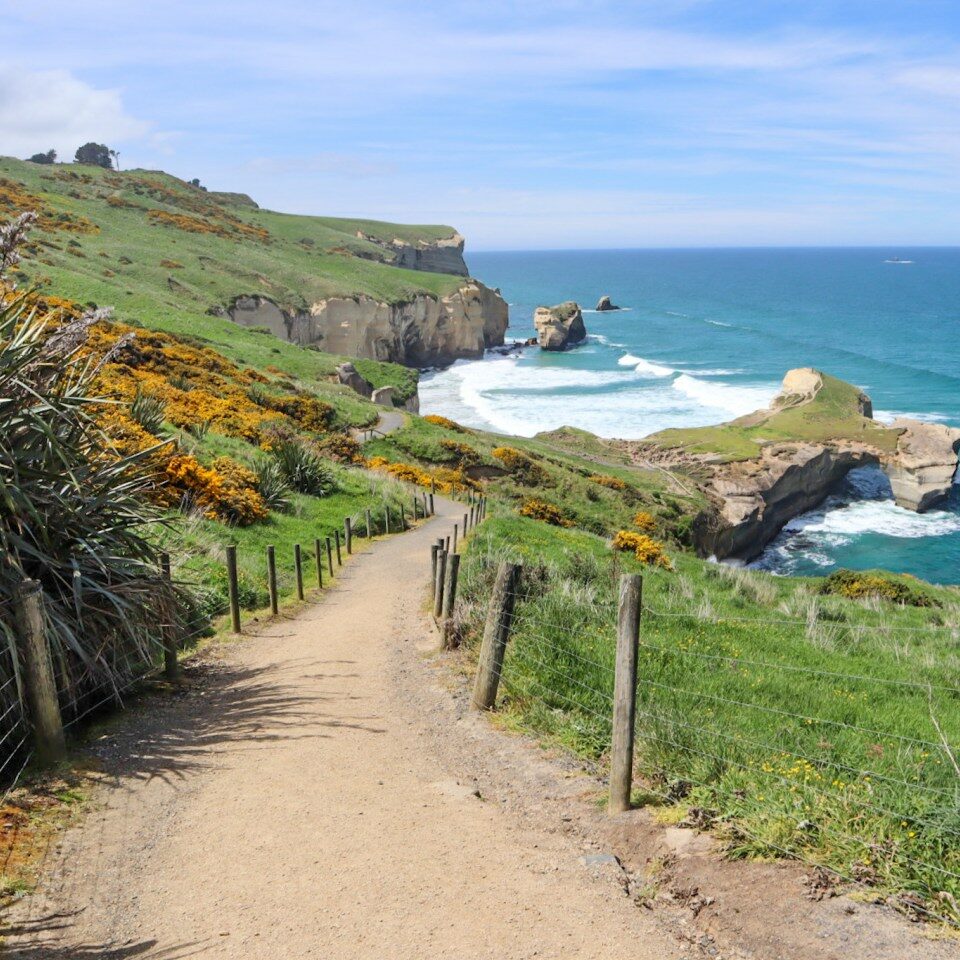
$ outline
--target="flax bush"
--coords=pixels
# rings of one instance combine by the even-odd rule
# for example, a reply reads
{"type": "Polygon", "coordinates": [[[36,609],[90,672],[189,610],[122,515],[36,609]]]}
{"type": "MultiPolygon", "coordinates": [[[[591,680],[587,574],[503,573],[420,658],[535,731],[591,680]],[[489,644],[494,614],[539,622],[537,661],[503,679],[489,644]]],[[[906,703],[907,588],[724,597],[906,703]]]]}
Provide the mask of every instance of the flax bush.
{"type": "Polygon", "coordinates": [[[110,354],[94,357],[88,351],[88,331],[103,315],[95,311],[63,320],[29,292],[20,292],[4,279],[4,271],[18,262],[18,249],[33,216],[25,215],[0,228],[0,630],[12,644],[12,603],[23,580],[34,579],[42,585],[48,634],[64,707],[79,710],[85,698],[102,697],[104,689],[118,691],[155,658],[160,638],[157,625],[179,616],[187,599],[179,590],[168,588],[158,574],[159,556],[145,533],[149,525],[161,521],[161,514],[145,497],[155,480],[143,465],[151,450],[127,456],[118,454],[94,417],[106,402],[93,394],[92,385],[110,354]]]}

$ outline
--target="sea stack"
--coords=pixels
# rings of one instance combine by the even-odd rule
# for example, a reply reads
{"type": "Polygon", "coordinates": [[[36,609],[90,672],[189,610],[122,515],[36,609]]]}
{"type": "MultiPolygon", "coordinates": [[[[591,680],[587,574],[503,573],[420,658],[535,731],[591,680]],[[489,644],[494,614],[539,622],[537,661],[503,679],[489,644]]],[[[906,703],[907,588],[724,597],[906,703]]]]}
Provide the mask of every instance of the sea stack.
{"type": "Polygon", "coordinates": [[[599,300],[595,308],[597,312],[616,311],[621,309],[619,306],[612,303],[610,296],[604,295],[599,300]]]}
{"type": "Polygon", "coordinates": [[[587,335],[580,306],[575,301],[568,301],[551,307],[541,306],[536,309],[534,316],[534,322],[540,347],[545,350],[560,351],[585,339],[587,335]]]}

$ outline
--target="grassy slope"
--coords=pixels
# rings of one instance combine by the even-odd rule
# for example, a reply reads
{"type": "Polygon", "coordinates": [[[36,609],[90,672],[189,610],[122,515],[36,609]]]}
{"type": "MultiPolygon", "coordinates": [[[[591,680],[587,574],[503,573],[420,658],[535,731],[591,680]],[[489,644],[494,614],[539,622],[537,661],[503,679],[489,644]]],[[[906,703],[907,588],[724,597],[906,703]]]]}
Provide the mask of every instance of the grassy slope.
{"type": "MultiPolygon", "coordinates": [[[[952,690],[960,686],[956,633],[942,624],[957,621],[960,595],[947,588],[920,588],[944,605],[934,610],[817,596],[815,582],[728,569],[676,554],[676,573],[644,568],[644,603],[652,612],[643,617],[639,674],[637,763],[646,783],[636,796],[670,822],[680,821],[693,807],[707,811],[733,855],[789,854],[868,879],[881,891],[918,891],[931,909],[960,920],[950,899],[934,900],[939,890],[960,896],[960,882],[935,867],[960,873],[958,780],[930,714],[935,714],[948,741],[960,743],[960,716],[952,690]]],[[[609,745],[618,574],[638,568],[630,555],[614,554],[602,538],[515,518],[495,518],[471,539],[460,577],[470,643],[476,645],[496,564],[502,557],[523,563],[530,596],[520,603],[504,673],[504,709],[509,720],[602,763],[609,745]]]]}
{"type": "MultiPolygon", "coordinates": [[[[26,282],[41,280],[59,296],[113,307],[118,320],[202,338],[234,361],[262,369],[272,365],[305,381],[324,381],[341,358],[296,347],[207,313],[210,307],[227,303],[240,294],[262,294],[289,308],[303,308],[323,297],[368,295],[394,303],[422,293],[444,295],[460,287],[463,278],[398,269],[375,258],[388,256],[380,245],[357,239],[357,228],[388,241],[396,237],[413,242],[451,236],[453,228],[442,226],[416,226],[286,215],[231,202],[213,202],[213,210],[269,233],[269,242],[190,232],[148,220],[148,209],[197,216],[194,204],[211,204],[211,196],[165,174],[140,171],[119,173],[77,165],[42,166],[0,157],[0,177],[39,200],[48,214],[84,217],[99,229],[97,233],[34,230],[34,238],[42,244],[21,264],[26,282]]],[[[364,372],[376,385],[397,384],[402,399],[414,392],[416,375],[396,365],[364,362],[364,372]]],[[[20,213],[22,204],[7,209],[0,201],[0,217],[20,213]]]]}
{"type": "Polygon", "coordinates": [[[838,440],[854,440],[870,444],[884,451],[894,451],[899,431],[891,430],[861,415],[858,408],[860,392],[856,387],[823,373],[823,387],[811,402],[776,410],[759,418],[752,414],[729,423],[706,427],[666,430],[647,438],[649,442],[664,448],[682,448],[685,452],[712,455],[727,461],[751,459],[756,456],[761,443],[776,441],[800,441],[823,442],[838,440]]]}

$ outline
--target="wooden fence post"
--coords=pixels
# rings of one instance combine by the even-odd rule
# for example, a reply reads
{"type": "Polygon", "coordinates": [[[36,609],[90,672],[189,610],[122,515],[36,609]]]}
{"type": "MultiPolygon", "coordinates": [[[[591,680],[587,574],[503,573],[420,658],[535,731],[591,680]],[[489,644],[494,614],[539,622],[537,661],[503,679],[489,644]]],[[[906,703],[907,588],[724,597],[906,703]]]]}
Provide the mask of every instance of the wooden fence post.
{"type": "Polygon", "coordinates": [[[317,574],[317,582],[319,590],[323,588],[323,548],[320,538],[315,538],[315,558],[317,574]]]}
{"type": "Polygon", "coordinates": [[[418,498],[415,492],[412,497],[413,511],[413,517],[414,523],[418,518],[418,498]]]}
{"type": "Polygon", "coordinates": [[[443,604],[442,617],[445,622],[452,618],[456,597],[460,559],[460,554],[450,554],[447,560],[447,580],[443,600],[443,604]]]}
{"type": "Polygon", "coordinates": [[[328,573],[331,579],[334,575],[332,551],[332,544],[331,537],[327,536],[326,538],[326,549],[328,568],[328,573]]]}
{"type": "Polygon", "coordinates": [[[642,597],[642,576],[638,574],[622,575],[620,584],[614,693],[613,721],[611,751],[609,813],[614,814],[629,810],[632,785],[638,644],[642,597]]]}
{"type": "Polygon", "coordinates": [[[473,695],[473,705],[479,710],[490,710],[494,708],[507,644],[512,624],[516,589],[518,585],[521,569],[519,565],[503,562],[500,566],[491,597],[480,653],[473,695]]]}
{"type": "Polygon", "coordinates": [[[268,545],[267,550],[267,563],[268,589],[271,613],[275,616],[279,613],[279,609],[276,566],[275,549],[274,545],[268,545]]]}
{"type": "Polygon", "coordinates": [[[298,600],[304,600],[304,589],[301,545],[299,543],[294,546],[295,573],[296,579],[296,588],[298,600]]]}
{"type": "Polygon", "coordinates": [[[399,508],[400,512],[400,532],[404,532],[407,528],[407,523],[405,513],[405,506],[401,503],[399,508]]]}
{"type": "Polygon", "coordinates": [[[442,547],[438,549],[437,558],[437,566],[434,587],[434,617],[439,619],[442,613],[446,571],[447,553],[442,547]]]}
{"type": "Polygon", "coordinates": [[[429,496],[429,504],[430,512],[431,516],[435,514],[434,494],[432,492],[429,496]]]}
{"type": "Polygon", "coordinates": [[[366,538],[369,539],[373,536],[372,529],[371,516],[371,512],[369,508],[365,509],[366,533],[366,538]]]}
{"type": "Polygon", "coordinates": [[[37,758],[44,764],[60,761],[66,757],[65,737],[58,701],[52,661],[44,626],[41,586],[36,580],[24,580],[19,589],[16,604],[16,617],[24,672],[25,690],[30,721],[33,729],[33,744],[37,758]]]}
{"type": "Polygon", "coordinates": [[[241,628],[237,563],[237,545],[228,545],[226,549],[226,560],[228,579],[228,593],[232,630],[236,634],[241,633],[241,628]]]}
{"type": "Polygon", "coordinates": [[[423,492],[422,497],[422,506],[423,516],[425,520],[428,516],[427,507],[427,494],[423,492]]]}
{"type": "Polygon", "coordinates": [[[384,510],[385,532],[386,535],[390,535],[391,531],[390,526],[390,509],[389,505],[385,500],[384,505],[384,510]]]}
{"type": "MultiPolygon", "coordinates": [[[[177,656],[177,644],[176,627],[171,621],[163,627],[164,675],[168,681],[175,682],[179,677],[179,666],[177,656]]],[[[171,605],[166,619],[171,619],[173,608],[172,601],[173,597],[172,588],[171,562],[169,553],[163,552],[160,556],[161,575],[164,582],[170,590],[171,605]]]]}
{"type": "Polygon", "coordinates": [[[452,540],[452,553],[455,554],[457,553],[458,532],[458,524],[454,525],[452,540]]]}
{"type": "Polygon", "coordinates": [[[465,513],[463,519],[463,536],[465,540],[469,529],[468,522],[468,513],[465,513]]]}
{"type": "Polygon", "coordinates": [[[336,546],[337,562],[338,566],[342,566],[341,542],[339,530],[335,530],[335,540],[336,546]]]}
{"type": "Polygon", "coordinates": [[[347,516],[344,520],[344,524],[345,546],[348,556],[352,554],[352,518],[347,516]]]}

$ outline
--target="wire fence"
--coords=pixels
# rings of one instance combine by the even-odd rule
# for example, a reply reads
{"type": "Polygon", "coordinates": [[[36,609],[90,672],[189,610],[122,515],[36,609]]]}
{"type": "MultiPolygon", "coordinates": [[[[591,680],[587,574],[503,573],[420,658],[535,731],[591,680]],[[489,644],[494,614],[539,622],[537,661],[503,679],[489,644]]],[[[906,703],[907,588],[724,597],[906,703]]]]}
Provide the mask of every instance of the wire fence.
{"type": "MultiPolygon", "coordinates": [[[[960,719],[958,683],[915,680],[910,661],[901,663],[902,676],[886,675],[890,664],[877,662],[878,670],[843,669],[839,655],[820,665],[789,659],[791,648],[779,649],[779,634],[770,636],[767,656],[724,649],[723,625],[735,622],[739,631],[808,630],[808,621],[788,618],[726,618],[693,610],[669,612],[638,604],[639,629],[633,640],[623,635],[624,609],[611,598],[600,603],[567,584],[544,582],[542,569],[535,569],[535,581],[498,595],[501,577],[490,587],[491,569],[482,575],[487,606],[473,703],[487,709],[496,701],[477,697],[488,669],[501,692],[499,708],[514,711],[528,728],[594,758],[602,769],[616,770],[618,709],[622,711],[623,650],[633,649],[634,674],[630,678],[630,760],[634,802],[677,808],[672,817],[715,832],[733,855],[788,857],[818,869],[831,885],[853,887],[912,916],[960,927],[960,719]],[[489,651],[499,631],[502,649],[491,665],[489,651]]],[[[888,622],[869,629],[878,644],[901,631],[932,638],[946,653],[955,646],[953,626],[906,626],[888,622]]]]}

